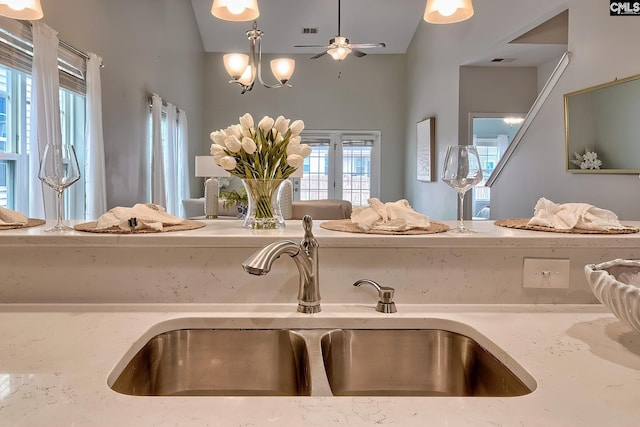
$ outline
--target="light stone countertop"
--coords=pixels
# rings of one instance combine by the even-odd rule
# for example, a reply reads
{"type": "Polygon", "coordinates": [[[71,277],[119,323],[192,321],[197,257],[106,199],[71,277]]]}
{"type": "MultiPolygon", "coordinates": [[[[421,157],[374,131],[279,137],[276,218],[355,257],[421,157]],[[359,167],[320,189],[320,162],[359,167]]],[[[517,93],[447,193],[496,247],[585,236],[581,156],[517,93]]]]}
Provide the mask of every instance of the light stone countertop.
{"type": "Polygon", "coordinates": [[[376,313],[371,305],[324,305],[321,313],[310,315],[296,313],[294,304],[251,305],[213,304],[151,305],[13,305],[0,305],[0,426],[239,426],[371,426],[375,425],[448,427],[453,426],[617,426],[638,426],[640,418],[640,335],[625,326],[599,305],[398,305],[398,313],[391,315],[376,313]],[[347,327],[357,321],[365,321],[376,327],[424,326],[457,322],[503,350],[535,379],[537,387],[530,395],[503,398],[389,397],[135,397],[118,394],[108,387],[107,378],[118,362],[140,338],[144,341],[163,327],[155,326],[165,321],[170,326],[207,324],[222,327],[262,326],[347,327]]]}
{"type": "MultiPolygon", "coordinates": [[[[314,221],[313,232],[322,247],[349,248],[359,247],[378,248],[418,248],[422,247],[439,248],[449,247],[470,248],[512,247],[543,248],[613,248],[640,248],[640,233],[626,234],[573,234],[532,231],[506,228],[494,225],[492,221],[465,221],[466,225],[475,229],[479,233],[468,235],[458,235],[446,232],[442,233],[418,235],[388,235],[351,233],[327,230],[320,227],[321,221],[314,221]]],[[[0,248],[7,246],[108,247],[259,247],[274,240],[283,239],[300,240],[304,233],[300,220],[287,220],[285,228],[276,230],[252,230],[243,228],[240,219],[218,219],[214,220],[202,220],[205,227],[193,230],[159,233],[115,234],[74,231],[66,233],[44,233],[44,227],[52,225],[51,220],[47,225],[24,229],[0,230],[0,248]]],[[[640,221],[623,221],[624,225],[640,228],[640,221]]],[[[457,221],[440,221],[452,228],[457,225],[457,221]]],[[[69,221],[71,225],[82,221],[69,221]]]]}

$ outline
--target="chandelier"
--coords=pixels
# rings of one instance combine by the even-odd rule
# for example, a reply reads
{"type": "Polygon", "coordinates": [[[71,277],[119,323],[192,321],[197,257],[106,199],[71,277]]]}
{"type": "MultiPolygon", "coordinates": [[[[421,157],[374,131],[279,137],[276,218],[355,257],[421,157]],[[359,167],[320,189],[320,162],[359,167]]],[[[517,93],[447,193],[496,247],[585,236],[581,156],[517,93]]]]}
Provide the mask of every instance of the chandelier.
{"type": "Polygon", "coordinates": [[[288,82],[293,74],[295,67],[295,60],[287,58],[278,58],[270,61],[271,70],[278,83],[274,84],[268,84],[263,81],[262,74],[262,64],[261,40],[264,33],[256,27],[258,22],[254,21],[252,29],[246,32],[250,45],[250,51],[249,55],[236,53],[226,54],[223,57],[225,69],[231,78],[230,83],[236,83],[242,87],[242,94],[252,90],[257,79],[259,83],[268,88],[292,87],[288,82]]]}

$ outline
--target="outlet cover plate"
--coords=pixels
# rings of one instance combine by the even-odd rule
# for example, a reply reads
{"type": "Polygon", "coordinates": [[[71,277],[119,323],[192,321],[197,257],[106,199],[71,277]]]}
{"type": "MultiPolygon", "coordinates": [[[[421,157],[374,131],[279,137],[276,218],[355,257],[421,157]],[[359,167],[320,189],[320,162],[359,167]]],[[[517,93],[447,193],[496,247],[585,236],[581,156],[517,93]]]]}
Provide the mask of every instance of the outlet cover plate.
{"type": "Polygon", "coordinates": [[[568,259],[524,258],[523,275],[523,288],[552,289],[569,289],[570,260],[568,259]]]}

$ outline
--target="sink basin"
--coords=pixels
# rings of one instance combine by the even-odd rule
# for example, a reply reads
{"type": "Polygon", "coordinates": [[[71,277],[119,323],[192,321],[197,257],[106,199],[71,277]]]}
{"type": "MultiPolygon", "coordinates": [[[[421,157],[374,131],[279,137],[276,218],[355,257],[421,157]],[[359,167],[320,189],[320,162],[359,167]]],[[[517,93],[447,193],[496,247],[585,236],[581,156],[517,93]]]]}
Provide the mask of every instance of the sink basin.
{"type": "Polygon", "coordinates": [[[321,344],[325,369],[333,395],[340,396],[517,396],[527,394],[532,391],[510,370],[495,357],[471,338],[457,333],[444,330],[334,330],[323,335],[321,344]]]}
{"type": "Polygon", "coordinates": [[[252,330],[200,329],[170,331],[153,337],[137,352],[118,376],[111,388],[120,393],[139,396],[292,396],[309,395],[308,358],[303,338],[293,331],[260,329],[252,330]]]}
{"type": "Polygon", "coordinates": [[[322,328],[317,328],[313,318],[287,319],[254,318],[230,319],[185,318],[173,320],[154,326],[134,344],[109,375],[108,384],[114,390],[123,394],[139,396],[464,396],[518,396],[530,393],[536,386],[533,378],[503,350],[470,326],[457,322],[439,319],[323,319],[322,328]]]}

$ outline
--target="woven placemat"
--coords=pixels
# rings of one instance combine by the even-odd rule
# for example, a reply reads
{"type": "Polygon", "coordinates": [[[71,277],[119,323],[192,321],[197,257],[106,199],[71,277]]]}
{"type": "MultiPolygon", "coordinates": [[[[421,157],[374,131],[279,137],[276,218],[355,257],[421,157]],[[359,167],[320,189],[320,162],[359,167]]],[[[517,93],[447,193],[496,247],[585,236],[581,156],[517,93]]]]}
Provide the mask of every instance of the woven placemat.
{"type": "Polygon", "coordinates": [[[501,219],[494,221],[494,224],[503,227],[518,229],[537,231],[560,233],[577,234],[627,234],[636,233],[639,231],[637,228],[624,226],[626,227],[623,229],[601,230],[572,229],[557,229],[548,227],[533,225],[528,225],[530,218],[522,218],[518,219],[501,219]]]}
{"type": "Polygon", "coordinates": [[[0,224],[0,230],[20,229],[33,227],[45,224],[46,222],[45,220],[32,218],[28,218],[28,220],[27,224],[21,225],[12,225],[0,224]]]}
{"type": "Polygon", "coordinates": [[[445,232],[450,229],[447,225],[431,221],[429,229],[413,229],[402,231],[371,230],[367,231],[360,228],[349,219],[342,219],[340,220],[333,220],[320,223],[320,227],[329,230],[356,233],[368,234],[391,235],[415,235],[432,234],[445,232]]]}
{"type": "Polygon", "coordinates": [[[78,231],[97,233],[124,234],[136,234],[153,233],[166,232],[183,231],[197,229],[205,226],[206,224],[200,221],[186,220],[183,223],[175,225],[165,225],[161,231],[157,231],[152,229],[142,229],[127,231],[129,230],[123,230],[115,226],[107,229],[96,229],[97,222],[95,221],[75,225],[74,229],[78,231]]]}

